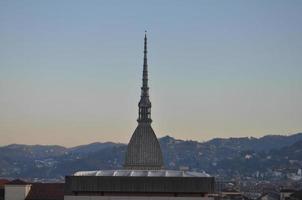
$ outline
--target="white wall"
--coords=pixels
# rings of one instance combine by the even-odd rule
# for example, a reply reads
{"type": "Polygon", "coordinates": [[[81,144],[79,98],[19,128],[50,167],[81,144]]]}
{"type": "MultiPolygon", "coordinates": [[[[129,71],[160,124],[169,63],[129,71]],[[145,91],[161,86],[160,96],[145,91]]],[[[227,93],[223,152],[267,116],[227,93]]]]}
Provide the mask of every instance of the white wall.
{"type": "Polygon", "coordinates": [[[5,200],[23,200],[25,199],[27,195],[30,190],[31,185],[5,185],[5,200]]]}
{"type": "Polygon", "coordinates": [[[139,197],[135,196],[131,197],[119,196],[64,196],[64,200],[214,200],[214,198],[212,197],[150,197],[139,197]]]}

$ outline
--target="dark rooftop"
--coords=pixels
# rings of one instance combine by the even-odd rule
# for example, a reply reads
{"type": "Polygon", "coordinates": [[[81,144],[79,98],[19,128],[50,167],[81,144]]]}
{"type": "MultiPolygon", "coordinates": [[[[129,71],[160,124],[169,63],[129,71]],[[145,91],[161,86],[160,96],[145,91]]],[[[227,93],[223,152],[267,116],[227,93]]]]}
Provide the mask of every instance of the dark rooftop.
{"type": "Polygon", "coordinates": [[[302,199],[302,190],[300,190],[295,192],[289,197],[296,199],[302,199]]]}
{"type": "Polygon", "coordinates": [[[10,182],[9,180],[5,179],[0,179],[0,187],[10,182]]]}
{"type": "Polygon", "coordinates": [[[31,189],[27,196],[25,200],[63,200],[64,198],[64,183],[34,183],[33,185],[32,183],[31,189]]]}
{"type": "Polygon", "coordinates": [[[281,189],[280,192],[287,193],[292,193],[297,191],[293,189],[292,189],[281,189]]]}

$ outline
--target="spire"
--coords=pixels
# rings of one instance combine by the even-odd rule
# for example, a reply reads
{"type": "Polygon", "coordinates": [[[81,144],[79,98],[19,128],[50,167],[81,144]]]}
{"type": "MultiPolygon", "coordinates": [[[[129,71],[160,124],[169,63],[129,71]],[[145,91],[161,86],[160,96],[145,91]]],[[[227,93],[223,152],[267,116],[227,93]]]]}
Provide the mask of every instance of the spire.
{"type": "MultiPolygon", "coordinates": [[[[144,45],[144,56],[143,71],[143,87],[145,87],[145,89],[149,89],[148,88],[148,71],[147,56],[147,37],[146,32],[145,30],[144,45]]],[[[147,91],[149,90],[145,90],[147,91]]]]}
{"type": "Polygon", "coordinates": [[[138,106],[139,106],[139,110],[138,123],[150,123],[152,122],[151,115],[151,103],[149,99],[149,95],[148,78],[148,73],[147,54],[147,35],[145,30],[144,47],[144,53],[143,72],[142,82],[141,93],[141,97],[138,106]]]}

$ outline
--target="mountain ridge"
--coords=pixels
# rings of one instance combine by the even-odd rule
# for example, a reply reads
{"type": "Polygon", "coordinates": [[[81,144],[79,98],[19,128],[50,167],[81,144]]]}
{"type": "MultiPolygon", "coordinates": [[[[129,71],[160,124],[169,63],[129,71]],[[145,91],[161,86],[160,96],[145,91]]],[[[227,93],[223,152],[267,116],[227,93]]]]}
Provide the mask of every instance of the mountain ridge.
{"type": "MultiPolygon", "coordinates": [[[[167,135],[159,139],[162,150],[166,169],[177,169],[185,167],[193,171],[205,171],[216,176],[224,176],[231,177],[237,174],[252,176],[257,172],[267,174],[273,173],[271,169],[282,169],[288,167],[297,169],[302,168],[302,137],[302,132],[288,136],[276,135],[270,135],[259,138],[248,137],[234,138],[217,138],[204,142],[200,142],[192,140],[179,140],[167,135]]],[[[65,175],[70,175],[77,171],[103,169],[119,169],[123,167],[124,157],[126,150],[126,145],[121,143],[105,142],[97,142],[68,148],[57,145],[24,145],[14,144],[0,147],[0,177],[48,179],[52,178],[59,179],[63,179],[65,175]]]]}
{"type": "MultiPolygon", "coordinates": [[[[200,143],[206,143],[217,140],[221,140],[240,139],[253,139],[257,140],[272,137],[278,137],[282,138],[293,137],[302,137],[302,132],[296,132],[298,133],[286,134],[288,135],[276,134],[268,134],[263,136],[257,137],[250,136],[238,137],[226,137],[228,138],[220,137],[215,137],[211,139],[203,141],[196,140],[192,139],[177,139],[173,137],[168,134],[164,136],[157,138],[160,139],[168,137],[166,138],[173,138],[174,140],[185,141],[194,141],[200,143]]],[[[80,144],[75,146],[67,147],[63,145],[51,144],[27,144],[19,143],[21,144],[16,143],[8,144],[0,146],[0,148],[4,147],[15,146],[23,146],[36,147],[34,146],[40,147],[38,146],[45,147],[53,147],[53,146],[66,148],[67,149],[75,149],[79,147],[92,145],[99,144],[120,144],[122,145],[127,143],[108,141],[104,141],[106,142],[91,142],[83,144],[80,144]]]]}

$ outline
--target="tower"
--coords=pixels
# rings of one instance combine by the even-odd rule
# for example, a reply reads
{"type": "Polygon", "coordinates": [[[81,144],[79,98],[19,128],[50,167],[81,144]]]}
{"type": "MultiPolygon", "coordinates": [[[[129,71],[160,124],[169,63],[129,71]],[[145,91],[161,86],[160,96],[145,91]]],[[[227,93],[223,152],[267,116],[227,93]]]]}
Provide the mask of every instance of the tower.
{"type": "Polygon", "coordinates": [[[147,53],[147,36],[145,32],[144,45],[144,51],[143,72],[141,92],[141,96],[138,105],[139,108],[138,113],[138,120],[137,118],[138,125],[133,134],[128,145],[126,154],[124,167],[125,169],[148,170],[156,170],[163,169],[163,158],[161,149],[159,143],[155,134],[151,126],[152,121],[151,116],[151,102],[149,98],[148,74],[147,53]]]}
{"type": "Polygon", "coordinates": [[[204,173],[186,171],[170,170],[163,169],[163,158],[161,148],[154,132],[151,126],[151,102],[149,98],[148,73],[147,56],[147,37],[145,33],[144,44],[144,52],[143,73],[140,100],[138,104],[138,124],[129,142],[125,158],[124,169],[106,170],[80,171],[71,176],[66,176],[65,181],[65,192],[64,199],[75,200],[87,199],[92,198],[101,200],[118,199],[181,199],[186,199],[191,200],[202,199],[207,200],[212,198],[206,195],[214,192],[215,179],[204,173]]]}

